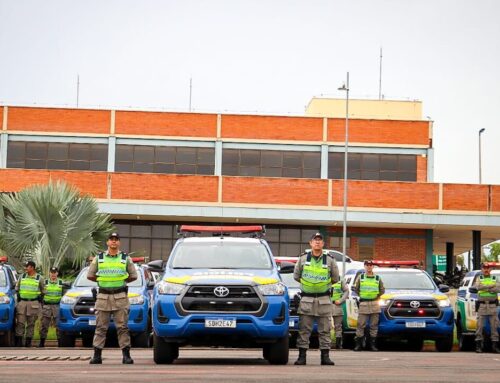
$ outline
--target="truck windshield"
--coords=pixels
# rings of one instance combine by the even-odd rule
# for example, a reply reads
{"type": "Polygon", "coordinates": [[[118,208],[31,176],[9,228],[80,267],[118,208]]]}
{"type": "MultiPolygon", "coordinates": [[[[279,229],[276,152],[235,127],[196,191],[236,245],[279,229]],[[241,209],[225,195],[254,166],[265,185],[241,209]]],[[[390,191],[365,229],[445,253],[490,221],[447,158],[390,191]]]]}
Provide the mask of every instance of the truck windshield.
{"type": "Polygon", "coordinates": [[[4,270],[0,269],[0,287],[4,287],[7,286],[7,282],[5,272],[4,270]]]}
{"type": "Polygon", "coordinates": [[[430,277],[424,272],[414,273],[410,273],[394,271],[380,271],[374,270],[374,272],[380,276],[386,289],[420,290],[432,290],[437,289],[430,277]]]}
{"type": "MultiPolygon", "coordinates": [[[[93,287],[97,286],[97,283],[87,279],[88,267],[81,271],[74,283],[73,287],[93,287]]],[[[142,276],[139,270],[137,270],[138,278],[134,281],[127,284],[130,287],[138,287],[142,286],[142,276]]]]}
{"type": "Polygon", "coordinates": [[[227,243],[199,242],[193,243],[183,242],[177,246],[172,258],[171,268],[214,269],[270,269],[272,265],[271,259],[264,245],[260,243],[227,243]]]}

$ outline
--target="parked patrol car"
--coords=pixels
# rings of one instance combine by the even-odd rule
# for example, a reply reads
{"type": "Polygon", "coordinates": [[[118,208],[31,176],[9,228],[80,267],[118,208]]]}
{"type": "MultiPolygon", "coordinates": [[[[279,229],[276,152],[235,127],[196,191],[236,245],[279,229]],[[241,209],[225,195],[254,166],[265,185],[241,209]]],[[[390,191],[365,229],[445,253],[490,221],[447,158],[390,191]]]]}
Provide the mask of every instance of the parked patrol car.
{"type": "MultiPolygon", "coordinates": [[[[387,340],[404,340],[411,351],[420,351],[423,347],[424,340],[434,340],[437,351],[446,352],[451,351],[453,344],[454,314],[449,298],[444,293],[449,292],[449,287],[445,285],[436,286],[429,274],[424,270],[404,267],[415,267],[419,266],[419,261],[374,261],[374,264],[380,266],[374,269],[375,274],[380,275],[385,287],[385,294],[380,297],[379,304],[381,308],[378,336],[379,344],[387,340]]],[[[359,297],[350,289],[365,270],[361,269],[356,270],[352,269],[346,273],[346,282],[349,286],[350,294],[344,309],[344,343],[352,343],[357,324],[358,310],[357,304],[359,297]]]]}
{"type": "Polygon", "coordinates": [[[191,345],[238,347],[258,347],[263,349],[263,357],[273,364],[284,364],[288,362],[289,341],[288,336],[289,300],[286,286],[281,281],[277,267],[267,242],[260,237],[263,233],[262,226],[217,226],[181,226],[180,232],[184,237],[177,241],[168,260],[162,279],[155,287],[153,297],[154,361],[159,364],[172,363],[179,356],[179,347],[191,345]],[[229,233],[255,233],[256,238],[230,237],[229,233]],[[208,233],[212,237],[187,237],[194,233],[208,233]]]}
{"type": "MultiPolygon", "coordinates": [[[[477,328],[477,315],[476,304],[478,296],[478,292],[471,292],[470,288],[474,285],[481,274],[481,270],[475,270],[467,273],[464,278],[458,290],[456,304],[456,317],[457,335],[459,343],[459,349],[463,351],[469,351],[474,349],[475,336],[475,332],[477,328]]],[[[492,267],[491,275],[495,275],[497,279],[500,278],[500,263],[496,262],[491,262],[487,263],[492,267]]],[[[490,330],[489,321],[486,321],[485,326],[486,335],[485,339],[489,339],[490,330]]],[[[498,316],[500,320],[500,305],[497,309],[498,316]]],[[[500,332],[500,327],[498,329],[500,332]]]]}
{"type": "MultiPolygon", "coordinates": [[[[62,298],[60,304],[60,317],[57,326],[60,331],[59,340],[60,347],[74,347],[76,338],[81,337],[83,346],[88,347],[92,346],[96,323],[95,308],[95,299],[92,293],[92,289],[97,287],[97,283],[87,279],[88,267],[84,267],[78,275],[71,287],[62,298]]],[[[152,289],[154,285],[154,278],[147,268],[136,264],[138,279],[127,284],[129,288],[128,295],[130,306],[128,326],[133,347],[148,347],[150,342],[151,322],[150,298],[152,289]]],[[[110,329],[114,331],[114,325],[112,319],[110,329]]],[[[136,262],[141,259],[132,259],[136,262]]]]}
{"type": "Polygon", "coordinates": [[[13,270],[10,265],[4,264],[8,259],[5,257],[0,257],[0,337],[0,346],[4,346],[9,347],[14,345],[14,321],[16,301],[17,300],[15,291],[16,279],[13,270]]]}

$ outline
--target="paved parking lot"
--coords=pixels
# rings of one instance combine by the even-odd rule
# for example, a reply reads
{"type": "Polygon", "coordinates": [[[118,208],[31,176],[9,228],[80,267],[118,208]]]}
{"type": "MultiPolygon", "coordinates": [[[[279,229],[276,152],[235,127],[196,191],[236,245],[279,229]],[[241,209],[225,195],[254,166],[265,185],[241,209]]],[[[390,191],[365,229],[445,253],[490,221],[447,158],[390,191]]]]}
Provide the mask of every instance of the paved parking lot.
{"type": "Polygon", "coordinates": [[[261,352],[257,350],[237,349],[194,348],[181,350],[180,359],[171,365],[157,365],[153,362],[151,349],[136,349],[131,352],[135,361],[135,365],[121,365],[121,350],[107,349],[103,351],[104,360],[103,365],[88,365],[92,351],[88,349],[0,349],[0,382],[27,382],[31,381],[69,382],[101,382],[106,379],[112,382],[150,382],[154,381],[191,382],[195,381],[212,382],[249,382],[253,381],[282,382],[298,381],[309,382],[329,381],[350,382],[498,382],[500,371],[500,355],[456,352],[447,353],[429,352],[380,352],[376,353],[347,351],[333,352],[333,358],[337,365],[332,367],[319,365],[319,350],[313,350],[308,353],[308,365],[301,367],[292,365],[297,356],[297,350],[291,350],[289,366],[270,366],[261,356],[261,352]]]}

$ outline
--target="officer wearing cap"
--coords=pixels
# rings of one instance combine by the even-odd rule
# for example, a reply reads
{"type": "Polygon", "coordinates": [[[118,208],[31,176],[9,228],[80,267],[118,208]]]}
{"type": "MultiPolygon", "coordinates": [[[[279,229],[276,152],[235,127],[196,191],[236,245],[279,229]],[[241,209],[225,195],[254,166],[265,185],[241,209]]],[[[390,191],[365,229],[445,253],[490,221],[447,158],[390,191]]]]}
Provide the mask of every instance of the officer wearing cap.
{"type": "Polygon", "coordinates": [[[364,341],[364,333],[368,320],[370,324],[370,342],[369,347],[371,351],[378,351],[376,344],[376,339],[378,332],[379,317],[381,310],[377,299],[384,294],[385,290],[382,280],[379,275],[374,275],[373,270],[374,265],[372,260],[364,260],[365,272],[358,278],[353,287],[353,291],[359,295],[359,307],[354,351],[361,351],[364,341]]]}
{"type": "Polygon", "coordinates": [[[332,317],[335,335],[336,340],[335,343],[335,349],[343,349],[342,328],[342,324],[344,312],[342,306],[348,297],[349,291],[347,285],[342,279],[332,285],[332,293],[331,298],[333,306],[333,312],[332,317]]]}
{"type": "Polygon", "coordinates": [[[481,273],[474,284],[478,291],[478,297],[476,309],[477,313],[477,325],[475,341],[476,341],[476,352],[481,353],[483,352],[483,331],[486,320],[489,320],[491,334],[492,350],[495,354],[500,352],[499,346],[498,321],[497,313],[498,299],[498,294],[500,291],[500,286],[496,276],[491,275],[491,266],[487,263],[481,263],[481,273]]]}
{"type": "Polygon", "coordinates": [[[45,292],[43,279],[36,271],[36,264],[32,260],[25,262],[24,267],[25,271],[19,279],[16,285],[16,290],[18,297],[18,302],[16,308],[15,347],[21,347],[23,343],[23,336],[25,336],[25,347],[31,347],[34,330],[35,322],[39,314],[41,306],[41,301],[45,292]]]}
{"type": "Polygon", "coordinates": [[[88,280],[97,281],[99,289],[97,296],[95,307],[96,313],[96,328],[93,341],[94,355],[90,361],[90,364],[102,364],[102,350],[104,347],[111,314],[113,317],[117,332],[119,345],[122,350],[123,357],[122,364],[134,364],[130,354],[130,337],[128,329],[128,322],[129,306],[127,282],[131,282],[137,279],[137,273],[134,265],[129,256],[120,250],[120,238],[118,233],[114,232],[109,235],[107,242],[107,251],[101,253],[91,262],[87,275],[88,280]]]}
{"type": "Polygon", "coordinates": [[[298,311],[299,317],[299,330],[297,342],[297,346],[299,349],[299,356],[294,365],[306,365],[306,354],[309,347],[310,338],[315,320],[317,322],[322,365],[334,365],[334,363],[329,357],[329,352],[331,345],[331,324],[330,319],[332,315],[332,302],[330,297],[332,284],[339,280],[339,272],[335,259],[329,255],[327,251],[323,250],[324,244],[323,235],[319,232],[312,234],[309,244],[312,250],[301,254],[295,266],[294,273],[294,279],[301,283],[301,299],[298,311]]]}
{"type": "MultiPolygon", "coordinates": [[[[62,297],[63,286],[63,282],[58,276],[58,267],[51,267],[49,271],[49,278],[44,280],[45,290],[46,292],[43,298],[43,302],[40,332],[40,338],[39,347],[45,347],[45,342],[50,325],[53,320],[55,326],[59,316],[59,304],[62,297]]],[[[56,325],[56,336],[59,338],[59,332],[56,325]]]]}

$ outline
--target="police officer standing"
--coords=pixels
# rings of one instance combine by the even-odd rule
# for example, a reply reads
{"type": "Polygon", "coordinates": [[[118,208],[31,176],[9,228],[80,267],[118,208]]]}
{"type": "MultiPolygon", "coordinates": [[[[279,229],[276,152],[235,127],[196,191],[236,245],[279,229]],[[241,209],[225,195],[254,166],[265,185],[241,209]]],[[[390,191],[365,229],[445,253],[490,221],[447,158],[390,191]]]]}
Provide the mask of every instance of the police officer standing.
{"type": "Polygon", "coordinates": [[[53,320],[56,327],[56,334],[59,339],[59,331],[57,328],[57,320],[59,316],[59,304],[62,297],[63,285],[62,280],[58,278],[58,267],[51,267],[49,271],[50,275],[49,279],[45,279],[44,286],[45,284],[45,294],[43,300],[42,314],[40,330],[40,340],[39,347],[45,347],[45,342],[50,325],[53,320]]]}
{"type": "Polygon", "coordinates": [[[333,305],[333,321],[336,340],[335,345],[335,349],[343,349],[342,331],[343,311],[342,304],[347,300],[349,291],[347,286],[343,280],[340,280],[332,285],[332,293],[331,298],[333,305]]]}
{"type": "Polygon", "coordinates": [[[499,342],[497,309],[498,303],[498,294],[500,291],[500,286],[496,277],[491,275],[491,266],[487,263],[481,263],[481,274],[474,284],[478,291],[478,298],[477,303],[479,307],[476,308],[477,313],[476,346],[476,353],[483,353],[483,331],[485,322],[489,319],[490,329],[491,333],[492,351],[495,353],[500,353],[499,342]]]}
{"type": "Polygon", "coordinates": [[[334,363],[329,357],[329,352],[331,345],[331,324],[330,320],[332,315],[331,289],[332,283],[336,283],[339,279],[339,271],[335,260],[327,252],[323,250],[324,244],[322,233],[317,232],[311,236],[309,243],[311,247],[311,252],[307,252],[301,255],[295,266],[294,273],[294,279],[301,283],[301,299],[298,311],[299,317],[299,329],[297,343],[299,350],[299,356],[294,365],[306,365],[306,355],[314,323],[316,321],[318,326],[319,344],[321,352],[321,365],[334,365],[334,363]]]}
{"type": "Polygon", "coordinates": [[[40,310],[40,303],[43,298],[44,292],[44,282],[42,277],[36,271],[36,265],[34,261],[27,261],[24,265],[25,271],[16,284],[16,291],[18,295],[18,302],[16,308],[15,347],[21,347],[23,343],[23,337],[25,334],[25,347],[31,347],[34,330],[35,322],[38,317],[40,310]]]}
{"type": "Polygon", "coordinates": [[[88,271],[87,278],[93,281],[97,281],[99,289],[97,296],[95,307],[96,313],[96,328],[93,342],[94,354],[89,364],[102,364],[102,350],[104,347],[111,314],[113,317],[117,332],[119,345],[122,350],[123,357],[122,364],[133,364],[133,360],[130,355],[130,338],[128,327],[129,304],[127,283],[137,279],[137,273],[134,265],[129,256],[120,250],[120,238],[118,233],[113,233],[108,236],[107,244],[108,248],[106,252],[99,254],[92,262],[88,271]]]}
{"type": "Polygon", "coordinates": [[[371,351],[378,351],[376,344],[376,339],[378,332],[379,317],[381,310],[377,300],[385,291],[382,280],[379,275],[375,275],[373,272],[374,263],[370,260],[364,260],[365,271],[356,282],[352,290],[359,295],[359,308],[354,351],[361,351],[363,345],[365,328],[368,321],[370,322],[370,342],[369,347],[371,351]]]}

